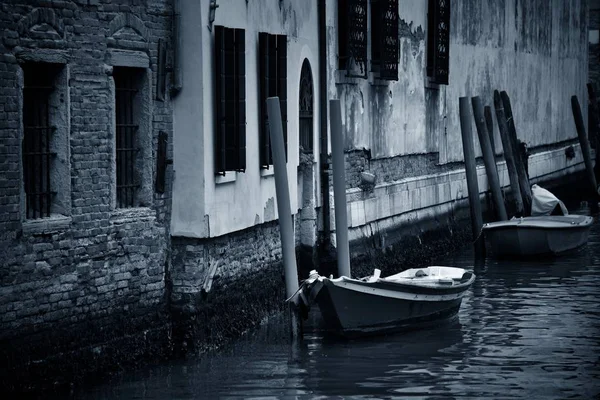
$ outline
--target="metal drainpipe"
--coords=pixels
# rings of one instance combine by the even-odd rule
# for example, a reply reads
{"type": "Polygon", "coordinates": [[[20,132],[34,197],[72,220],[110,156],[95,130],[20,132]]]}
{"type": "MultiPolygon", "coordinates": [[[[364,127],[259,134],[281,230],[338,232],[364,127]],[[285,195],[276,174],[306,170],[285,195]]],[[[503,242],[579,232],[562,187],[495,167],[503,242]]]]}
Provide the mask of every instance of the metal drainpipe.
{"type": "Polygon", "coordinates": [[[326,25],[326,0],[319,0],[318,7],[318,29],[319,51],[319,82],[320,126],[320,144],[321,186],[322,206],[323,220],[322,245],[327,249],[330,242],[330,211],[329,188],[329,177],[327,171],[329,166],[328,159],[328,155],[327,118],[328,114],[327,89],[327,48],[326,25]]]}

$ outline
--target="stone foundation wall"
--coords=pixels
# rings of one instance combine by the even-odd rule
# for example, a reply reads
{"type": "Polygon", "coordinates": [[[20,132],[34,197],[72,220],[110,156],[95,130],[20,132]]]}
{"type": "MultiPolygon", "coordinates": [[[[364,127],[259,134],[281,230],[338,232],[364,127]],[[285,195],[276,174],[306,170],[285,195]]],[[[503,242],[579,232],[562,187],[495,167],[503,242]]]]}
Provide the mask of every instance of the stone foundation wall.
{"type": "Polygon", "coordinates": [[[203,239],[196,239],[175,237],[172,243],[172,307],[174,318],[174,342],[177,346],[176,351],[184,354],[199,352],[222,345],[228,340],[238,336],[272,313],[283,309],[285,297],[285,287],[279,226],[277,220],[220,237],[203,239]]]}

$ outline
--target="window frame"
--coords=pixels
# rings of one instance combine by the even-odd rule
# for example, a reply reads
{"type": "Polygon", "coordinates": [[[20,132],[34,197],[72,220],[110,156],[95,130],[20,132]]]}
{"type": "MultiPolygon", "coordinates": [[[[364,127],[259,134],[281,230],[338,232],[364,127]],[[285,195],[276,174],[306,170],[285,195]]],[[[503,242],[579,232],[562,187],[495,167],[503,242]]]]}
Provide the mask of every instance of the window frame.
{"type": "Polygon", "coordinates": [[[69,133],[70,125],[69,114],[68,67],[66,63],[47,60],[27,53],[20,63],[21,76],[19,85],[22,89],[20,101],[21,117],[20,125],[21,133],[20,143],[21,151],[20,161],[21,165],[21,196],[22,200],[21,217],[23,222],[37,223],[51,218],[55,219],[71,215],[71,186],[69,133]],[[35,119],[30,119],[32,108],[37,108],[35,119]],[[44,96],[45,102],[39,103],[40,94],[44,96]],[[45,132],[45,135],[35,135],[35,132],[45,132]],[[34,162],[28,161],[34,158],[34,162]]]}
{"type": "Polygon", "coordinates": [[[135,109],[139,107],[136,101],[136,97],[140,91],[135,81],[139,72],[133,68],[123,67],[114,67],[113,76],[115,83],[115,125],[116,133],[115,137],[116,165],[116,190],[117,208],[135,208],[136,200],[140,186],[140,181],[137,177],[138,171],[135,164],[140,152],[139,142],[140,127],[136,120],[135,109]]]}
{"type": "Polygon", "coordinates": [[[224,176],[228,171],[245,172],[246,168],[246,127],[245,46],[245,29],[229,28],[218,25],[214,25],[215,39],[215,124],[214,128],[215,136],[214,150],[215,168],[215,175],[224,176]]]}
{"type": "Polygon", "coordinates": [[[338,69],[347,71],[345,76],[366,79],[368,70],[367,66],[368,58],[367,44],[368,32],[368,0],[338,0],[338,69]]]}
{"type": "Polygon", "coordinates": [[[314,117],[315,107],[314,84],[312,73],[312,69],[309,60],[305,58],[302,65],[301,69],[299,87],[299,131],[298,135],[300,148],[306,153],[314,154],[314,117]]]}
{"type": "Polygon", "coordinates": [[[426,73],[432,83],[440,85],[449,85],[449,59],[450,43],[449,39],[450,33],[450,16],[451,9],[449,0],[428,0],[428,13],[427,18],[428,22],[427,37],[427,60],[426,73]]]}
{"type": "Polygon", "coordinates": [[[152,94],[152,80],[151,71],[141,63],[131,65],[131,64],[120,62],[112,66],[111,83],[111,90],[113,94],[113,106],[111,122],[112,140],[112,179],[111,183],[112,201],[112,207],[116,210],[126,210],[143,207],[151,207],[153,200],[152,188],[153,182],[153,144],[152,107],[153,103],[152,94]],[[131,108],[126,109],[131,112],[130,121],[125,124],[130,124],[129,128],[133,129],[133,125],[137,125],[134,136],[128,141],[120,137],[119,128],[119,97],[118,90],[120,74],[129,74],[132,86],[124,91],[133,94],[131,108]],[[124,202],[120,194],[120,190],[123,186],[119,184],[120,169],[123,165],[119,155],[119,150],[135,154],[129,165],[129,173],[127,185],[136,185],[130,192],[130,200],[124,202]]]}
{"type": "Polygon", "coordinates": [[[284,147],[287,161],[288,150],[287,117],[287,35],[270,34],[263,32],[259,32],[259,66],[258,70],[259,76],[259,107],[260,113],[259,158],[259,165],[261,169],[269,169],[273,162],[270,140],[269,125],[266,103],[266,98],[275,96],[279,97],[281,112],[282,124],[284,139],[284,147]]]}

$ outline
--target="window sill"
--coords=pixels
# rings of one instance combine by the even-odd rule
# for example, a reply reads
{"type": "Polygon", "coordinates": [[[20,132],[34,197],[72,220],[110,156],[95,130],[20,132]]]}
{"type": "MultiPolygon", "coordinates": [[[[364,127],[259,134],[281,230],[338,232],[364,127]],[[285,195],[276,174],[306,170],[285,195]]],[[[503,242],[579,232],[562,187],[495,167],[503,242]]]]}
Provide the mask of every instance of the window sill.
{"type": "Polygon", "coordinates": [[[353,77],[351,77],[347,76],[347,70],[343,69],[344,70],[336,70],[336,80],[335,84],[338,85],[358,85],[360,82],[365,80],[365,78],[353,77]]]}
{"type": "Polygon", "coordinates": [[[121,208],[113,210],[110,216],[110,223],[114,225],[119,224],[144,221],[145,222],[152,222],[156,220],[156,213],[153,209],[146,207],[138,207],[134,208],[121,208]]]}
{"type": "Polygon", "coordinates": [[[48,234],[65,231],[69,228],[72,220],[71,218],[60,214],[51,214],[51,216],[46,218],[26,220],[22,224],[23,234],[39,235],[48,234]]]}
{"type": "Polygon", "coordinates": [[[433,90],[440,90],[441,86],[445,86],[437,83],[428,76],[426,76],[425,79],[425,88],[433,90]]]}
{"type": "Polygon", "coordinates": [[[369,82],[372,86],[376,86],[387,87],[391,81],[392,80],[385,79],[381,79],[378,71],[376,72],[373,71],[369,72],[369,82]]]}
{"type": "Polygon", "coordinates": [[[237,172],[233,171],[228,171],[223,175],[216,175],[215,178],[215,184],[220,185],[218,184],[223,184],[233,182],[235,182],[237,178],[237,172]]]}
{"type": "Polygon", "coordinates": [[[261,168],[260,173],[261,177],[267,177],[274,176],[274,168],[275,167],[271,166],[267,169],[261,168]]]}

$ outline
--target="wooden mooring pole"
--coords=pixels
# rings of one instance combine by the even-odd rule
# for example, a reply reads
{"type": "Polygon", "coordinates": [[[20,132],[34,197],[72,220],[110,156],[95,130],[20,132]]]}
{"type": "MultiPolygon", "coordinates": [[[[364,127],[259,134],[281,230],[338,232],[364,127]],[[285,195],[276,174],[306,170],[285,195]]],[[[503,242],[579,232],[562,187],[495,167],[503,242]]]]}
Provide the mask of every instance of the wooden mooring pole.
{"type": "Polygon", "coordinates": [[[338,276],[344,276],[351,277],[348,232],[346,191],[345,172],[344,147],[344,137],[342,129],[341,108],[340,102],[337,98],[330,101],[330,122],[332,163],[334,198],[335,220],[336,244],[337,254],[338,276]]]}
{"type": "Polygon", "coordinates": [[[593,190],[592,193],[598,194],[598,188],[594,172],[594,168],[591,157],[590,145],[588,139],[577,96],[575,94],[571,99],[572,110],[575,124],[580,144],[588,178],[593,190]]]}
{"type": "MultiPolygon", "coordinates": [[[[490,106],[485,106],[484,109],[484,115],[489,136],[489,138],[492,150],[492,153],[495,157],[496,151],[494,135],[492,110],[490,106]]],[[[495,164],[495,159],[494,162],[495,164]]]]}
{"type": "Polygon", "coordinates": [[[527,160],[521,152],[512,110],[510,99],[506,91],[500,93],[504,109],[508,130],[508,131],[518,177],[520,190],[523,202],[524,212],[526,216],[531,215],[532,197],[532,193],[526,166],[527,160]]]}
{"type": "Polygon", "coordinates": [[[511,190],[515,202],[517,215],[522,216],[524,215],[524,211],[523,202],[519,185],[517,170],[514,158],[506,120],[503,103],[499,91],[495,89],[494,94],[494,105],[496,113],[496,117],[503,148],[503,152],[507,167],[511,190]]]}
{"type": "Polygon", "coordinates": [[[476,96],[471,98],[474,117],[485,166],[489,184],[498,218],[500,220],[508,220],[500,185],[493,151],[487,124],[485,119],[483,106],[480,97],[476,96]]]}
{"type": "MultiPolygon", "coordinates": [[[[286,289],[286,297],[288,298],[294,295],[298,289],[298,280],[295,247],[293,220],[291,208],[286,163],[280,104],[279,97],[270,97],[266,99],[269,122],[271,146],[276,189],[276,193],[282,249],[286,289]]],[[[290,302],[291,328],[292,338],[298,338],[301,334],[299,316],[294,304],[290,302]]]]}
{"type": "Polygon", "coordinates": [[[469,101],[469,97],[459,97],[459,107],[461,134],[462,140],[469,199],[473,238],[476,257],[485,257],[485,243],[481,233],[483,224],[482,217],[482,212],[479,194],[475,156],[471,126],[471,122],[469,101]]]}

